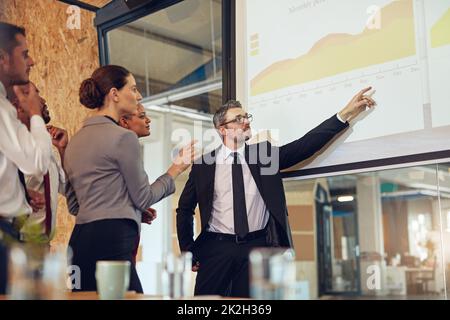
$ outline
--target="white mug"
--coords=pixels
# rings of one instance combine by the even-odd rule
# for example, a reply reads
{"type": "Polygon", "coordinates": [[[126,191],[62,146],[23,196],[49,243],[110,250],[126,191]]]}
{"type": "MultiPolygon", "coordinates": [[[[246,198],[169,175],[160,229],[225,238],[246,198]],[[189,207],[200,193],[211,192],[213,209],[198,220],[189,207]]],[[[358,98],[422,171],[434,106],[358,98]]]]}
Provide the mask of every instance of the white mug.
{"type": "Polygon", "coordinates": [[[116,300],[125,298],[125,292],[129,289],[130,275],[130,267],[131,265],[129,261],[97,261],[96,266],[96,274],[95,272],[97,287],[97,291],[101,300],[116,300]]]}

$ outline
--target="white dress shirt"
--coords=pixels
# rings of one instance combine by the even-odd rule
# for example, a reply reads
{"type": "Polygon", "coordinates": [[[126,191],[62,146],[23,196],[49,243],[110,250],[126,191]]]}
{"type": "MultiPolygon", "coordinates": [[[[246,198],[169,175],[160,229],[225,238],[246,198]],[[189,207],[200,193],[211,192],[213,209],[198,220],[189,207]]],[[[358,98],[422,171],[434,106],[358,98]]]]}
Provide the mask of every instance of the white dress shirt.
{"type": "MultiPolygon", "coordinates": [[[[57,208],[58,202],[58,193],[65,195],[66,177],[64,171],[61,166],[61,162],[59,156],[57,158],[53,152],[49,168],[50,194],[52,218],[50,235],[48,237],[45,233],[45,229],[46,207],[36,212],[31,213],[25,222],[21,230],[22,238],[26,241],[32,237],[39,236],[40,242],[48,243],[53,237],[55,233],[57,208]],[[37,230],[40,233],[36,234],[37,230]]],[[[44,175],[40,175],[34,176],[29,175],[25,176],[27,188],[31,189],[45,195],[44,179],[44,175]]]]}
{"type": "Polygon", "coordinates": [[[31,213],[31,208],[28,204],[25,197],[25,192],[18,176],[18,168],[25,174],[37,175],[46,173],[49,167],[51,152],[51,139],[44,122],[40,116],[33,116],[30,120],[30,130],[17,119],[17,112],[14,106],[7,100],[5,88],[0,81],[0,217],[11,218],[25,214],[31,213]]]}
{"type": "MultiPolygon", "coordinates": [[[[213,203],[211,218],[209,222],[209,231],[230,234],[235,234],[234,229],[233,191],[232,180],[232,175],[233,151],[223,144],[218,151],[216,162],[213,203]]],[[[260,230],[266,226],[269,218],[269,212],[253,178],[244,155],[244,145],[237,151],[242,165],[243,177],[245,192],[245,198],[249,228],[249,232],[260,230]]]]}
{"type": "Polygon", "coordinates": [[[337,119],[343,123],[346,123],[346,121],[344,121],[340,116],[338,112],[336,115],[337,119]]]}

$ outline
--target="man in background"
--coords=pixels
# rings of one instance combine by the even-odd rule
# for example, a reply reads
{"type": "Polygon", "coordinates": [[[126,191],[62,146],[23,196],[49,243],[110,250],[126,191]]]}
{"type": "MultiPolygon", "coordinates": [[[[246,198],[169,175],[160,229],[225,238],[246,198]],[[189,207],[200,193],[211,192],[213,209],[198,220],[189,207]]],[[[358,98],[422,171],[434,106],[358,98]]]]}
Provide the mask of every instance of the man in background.
{"type": "MultiPolygon", "coordinates": [[[[46,125],[52,139],[53,146],[57,149],[59,156],[56,156],[54,152],[52,154],[48,172],[44,174],[34,175],[26,175],[25,179],[27,188],[30,194],[35,194],[36,198],[40,195],[44,200],[42,204],[33,206],[33,211],[25,221],[21,230],[22,238],[25,242],[29,242],[49,245],[55,234],[56,219],[58,200],[58,192],[65,196],[66,186],[66,178],[62,166],[65,150],[68,143],[68,135],[66,130],[54,126],[48,125],[51,120],[47,104],[45,99],[41,97],[39,91],[34,83],[30,82],[27,85],[19,86],[25,96],[29,95],[30,89],[36,90],[41,101],[41,109],[42,117],[46,125]]],[[[10,101],[16,108],[19,120],[30,130],[30,118],[28,114],[24,109],[13,92],[8,95],[10,101]]]]}
{"type": "Polygon", "coordinates": [[[0,295],[6,292],[7,267],[7,256],[10,243],[20,239],[20,222],[32,212],[29,196],[26,192],[24,174],[37,175],[47,173],[51,156],[51,139],[41,115],[41,102],[36,91],[32,88],[26,97],[17,86],[29,83],[29,75],[31,68],[34,64],[33,60],[30,56],[25,35],[25,29],[8,23],[0,22],[0,186],[1,190],[0,195],[0,295]],[[12,88],[16,94],[18,100],[30,118],[30,130],[18,120],[16,108],[6,99],[6,91],[12,88]]]}

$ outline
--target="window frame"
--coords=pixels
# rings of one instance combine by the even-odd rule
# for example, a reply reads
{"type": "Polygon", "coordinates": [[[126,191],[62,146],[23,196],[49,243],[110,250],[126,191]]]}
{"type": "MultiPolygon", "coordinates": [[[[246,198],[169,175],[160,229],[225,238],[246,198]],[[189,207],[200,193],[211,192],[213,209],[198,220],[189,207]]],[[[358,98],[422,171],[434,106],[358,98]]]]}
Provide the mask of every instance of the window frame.
{"type": "MultiPolygon", "coordinates": [[[[98,34],[99,61],[101,66],[111,63],[108,51],[108,43],[107,34],[111,31],[146,16],[157,12],[179,3],[184,0],[163,0],[161,1],[148,1],[131,9],[123,2],[118,2],[114,1],[102,8],[96,11],[96,16],[94,21],[98,34]]],[[[235,47],[235,16],[236,0],[222,0],[222,98],[223,103],[231,99],[236,99],[236,70],[235,47]]]]}

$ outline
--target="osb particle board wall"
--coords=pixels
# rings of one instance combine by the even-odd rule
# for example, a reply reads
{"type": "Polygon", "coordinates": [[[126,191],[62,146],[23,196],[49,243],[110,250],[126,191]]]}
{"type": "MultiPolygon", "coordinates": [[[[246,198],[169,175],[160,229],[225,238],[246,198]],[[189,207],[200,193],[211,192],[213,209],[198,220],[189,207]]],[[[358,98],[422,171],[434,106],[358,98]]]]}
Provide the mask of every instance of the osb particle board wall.
{"type": "MultiPolygon", "coordinates": [[[[81,9],[81,28],[73,30],[67,29],[67,21],[69,16],[66,12],[68,5],[54,0],[0,0],[0,20],[12,23],[26,27],[27,33],[27,39],[31,55],[35,61],[35,66],[31,73],[31,80],[35,82],[40,90],[42,95],[47,101],[52,118],[52,124],[67,129],[70,137],[77,131],[88,113],[78,102],[78,91],[80,83],[92,73],[98,66],[98,53],[97,34],[93,24],[94,13],[81,9]]],[[[67,244],[74,224],[74,219],[68,213],[64,198],[60,197],[57,221],[57,232],[53,244],[67,244]]]]}
{"type": "Polygon", "coordinates": [[[82,2],[95,6],[99,7],[100,8],[104,6],[110,2],[112,1],[110,0],[83,0],[82,2]]]}

